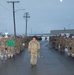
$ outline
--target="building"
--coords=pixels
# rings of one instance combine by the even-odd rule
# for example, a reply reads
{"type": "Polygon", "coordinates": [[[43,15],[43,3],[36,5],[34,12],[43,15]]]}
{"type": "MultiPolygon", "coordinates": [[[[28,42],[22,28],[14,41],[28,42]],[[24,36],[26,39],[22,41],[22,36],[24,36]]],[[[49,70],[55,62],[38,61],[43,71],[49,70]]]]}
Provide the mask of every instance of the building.
{"type": "Polygon", "coordinates": [[[59,35],[70,35],[74,36],[74,29],[65,29],[63,30],[54,30],[50,31],[50,35],[54,36],[59,35]]]}

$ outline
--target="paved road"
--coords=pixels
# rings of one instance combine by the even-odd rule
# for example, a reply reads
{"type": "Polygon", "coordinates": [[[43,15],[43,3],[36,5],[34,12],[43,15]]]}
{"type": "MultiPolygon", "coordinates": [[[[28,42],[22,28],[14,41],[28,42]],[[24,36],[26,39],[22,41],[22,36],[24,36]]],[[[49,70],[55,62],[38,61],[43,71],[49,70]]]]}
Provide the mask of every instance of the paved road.
{"type": "Polygon", "coordinates": [[[7,60],[3,63],[0,62],[0,75],[74,75],[74,58],[73,60],[70,56],[69,58],[66,54],[61,54],[53,49],[49,48],[49,46],[47,41],[43,42],[41,42],[40,56],[41,56],[38,60],[37,67],[31,68],[31,66],[29,62],[30,62],[29,59],[30,61],[30,56],[27,49],[19,55],[15,56],[14,59],[9,59],[7,60]]]}

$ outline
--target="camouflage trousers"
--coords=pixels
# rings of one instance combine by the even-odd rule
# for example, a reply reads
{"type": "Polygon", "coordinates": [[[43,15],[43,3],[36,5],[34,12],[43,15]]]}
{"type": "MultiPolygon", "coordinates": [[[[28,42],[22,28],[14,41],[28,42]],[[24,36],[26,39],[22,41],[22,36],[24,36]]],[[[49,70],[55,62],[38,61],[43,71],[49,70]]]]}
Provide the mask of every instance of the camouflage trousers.
{"type": "Polygon", "coordinates": [[[11,56],[11,59],[14,55],[14,47],[8,47],[8,58],[10,58],[11,56]]]}
{"type": "Polygon", "coordinates": [[[35,65],[37,64],[38,53],[31,53],[31,55],[30,64],[35,65]]]}
{"type": "Polygon", "coordinates": [[[74,47],[72,50],[72,56],[74,59],[74,47]]]}
{"type": "Polygon", "coordinates": [[[63,52],[64,52],[65,48],[65,46],[60,46],[60,51],[63,52]]]}
{"type": "Polygon", "coordinates": [[[68,56],[71,56],[72,52],[72,47],[68,47],[68,56]]]}
{"type": "Polygon", "coordinates": [[[20,46],[17,46],[16,49],[16,54],[19,54],[20,52],[20,46]]]}
{"type": "Polygon", "coordinates": [[[6,54],[5,46],[1,46],[0,49],[0,53],[2,54],[6,54]]]}
{"type": "Polygon", "coordinates": [[[7,57],[6,54],[5,46],[3,44],[0,48],[0,59],[3,60],[5,56],[6,57],[7,57]]]}

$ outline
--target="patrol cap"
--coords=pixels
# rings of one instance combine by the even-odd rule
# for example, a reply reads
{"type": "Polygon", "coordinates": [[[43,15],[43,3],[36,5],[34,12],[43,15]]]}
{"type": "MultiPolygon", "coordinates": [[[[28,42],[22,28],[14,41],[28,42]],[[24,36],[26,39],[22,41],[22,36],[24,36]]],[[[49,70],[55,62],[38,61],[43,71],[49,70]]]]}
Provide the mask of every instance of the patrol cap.
{"type": "Polygon", "coordinates": [[[34,38],[36,38],[36,36],[31,37],[34,38]]]}
{"type": "Polygon", "coordinates": [[[38,39],[36,38],[38,37],[34,36],[31,38],[35,38],[38,39]]]}

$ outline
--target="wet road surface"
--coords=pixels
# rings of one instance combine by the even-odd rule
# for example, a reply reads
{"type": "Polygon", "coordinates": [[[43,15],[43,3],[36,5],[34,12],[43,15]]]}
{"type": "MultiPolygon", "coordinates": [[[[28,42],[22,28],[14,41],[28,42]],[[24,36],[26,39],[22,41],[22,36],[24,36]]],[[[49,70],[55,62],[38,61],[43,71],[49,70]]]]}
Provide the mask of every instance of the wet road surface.
{"type": "Polygon", "coordinates": [[[0,75],[74,75],[74,59],[70,57],[69,57],[65,54],[61,54],[57,51],[53,49],[52,50],[49,46],[49,43],[47,41],[43,41],[44,42],[41,42],[40,57],[39,59],[38,57],[38,62],[36,67],[32,68],[30,64],[30,57],[29,53],[27,49],[19,55],[17,55],[12,59],[7,59],[3,64],[0,60],[0,75]]]}

